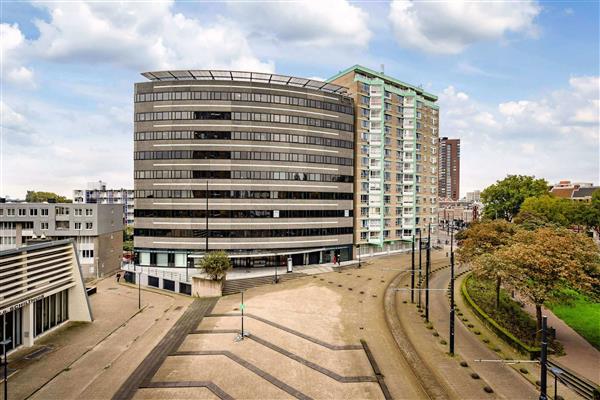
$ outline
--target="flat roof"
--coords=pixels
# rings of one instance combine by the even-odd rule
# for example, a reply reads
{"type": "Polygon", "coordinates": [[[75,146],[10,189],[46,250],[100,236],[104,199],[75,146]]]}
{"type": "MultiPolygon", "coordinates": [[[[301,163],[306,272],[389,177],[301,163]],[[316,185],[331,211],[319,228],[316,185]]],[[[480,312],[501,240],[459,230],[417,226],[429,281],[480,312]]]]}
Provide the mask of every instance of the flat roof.
{"type": "Polygon", "coordinates": [[[152,81],[206,80],[227,81],[255,82],[288,86],[298,87],[342,95],[346,94],[348,88],[332,83],[311,79],[261,72],[239,71],[215,70],[169,70],[165,71],[157,71],[145,72],[140,75],[152,81]]]}
{"type": "Polygon", "coordinates": [[[334,80],[341,76],[348,74],[350,72],[358,72],[364,74],[373,76],[378,77],[384,80],[404,87],[409,88],[422,95],[429,100],[433,101],[437,101],[438,97],[435,95],[425,91],[423,88],[413,85],[404,82],[392,77],[360,65],[357,64],[353,66],[342,71],[326,80],[329,82],[334,80]]]}
{"type": "Polygon", "coordinates": [[[69,238],[70,239],[49,240],[41,242],[28,245],[24,245],[19,247],[4,250],[0,251],[0,256],[8,256],[6,255],[16,254],[24,252],[33,251],[45,248],[54,247],[66,244],[74,244],[74,240],[69,238]]]}

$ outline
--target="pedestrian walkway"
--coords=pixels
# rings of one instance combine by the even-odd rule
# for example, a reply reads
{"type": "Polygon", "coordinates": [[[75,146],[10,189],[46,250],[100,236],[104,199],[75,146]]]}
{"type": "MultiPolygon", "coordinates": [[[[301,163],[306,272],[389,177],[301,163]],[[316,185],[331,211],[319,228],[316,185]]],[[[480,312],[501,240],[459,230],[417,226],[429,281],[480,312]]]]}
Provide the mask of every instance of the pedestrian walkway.
{"type": "Polygon", "coordinates": [[[207,299],[196,299],[161,340],[128,378],[114,395],[112,399],[131,399],[139,387],[148,385],[156,372],[169,354],[173,353],[181,344],[189,332],[198,326],[204,316],[211,312],[218,299],[216,298],[209,298],[207,299]]]}
{"type": "MultiPolygon", "coordinates": [[[[554,357],[558,362],[566,367],[597,384],[600,384],[600,352],[569,326],[562,320],[555,315],[548,308],[543,308],[543,315],[548,316],[548,325],[556,330],[556,336],[565,349],[566,356],[554,357]]],[[[535,318],[535,308],[533,305],[526,303],[525,309],[535,318]]]]}
{"type": "Polygon", "coordinates": [[[9,398],[14,399],[28,398],[39,399],[108,398],[114,391],[114,385],[120,385],[123,371],[127,371],[136,361],[136,357],[145,355],[154,344],[153,340],[163,335],[182,311],[176,311],[191,302],[188,298],[181,296],[172,296],[146,291],[142,292],[142,311],[138,312],[138,291],[132,287],[117,284],[113,276],[96,282],[97,293],[89,297],[95,320],[90,323],[69,323],[39,339],[34,347],[20,349],[9,357],[10,364],[18,371],[9,378],[9,398]],[[45,347],[49,349],[41,355],[34,357],[27,356],[45,347]],[[115,367],[120,370],[121,374],[115,373],[115,367]]]}

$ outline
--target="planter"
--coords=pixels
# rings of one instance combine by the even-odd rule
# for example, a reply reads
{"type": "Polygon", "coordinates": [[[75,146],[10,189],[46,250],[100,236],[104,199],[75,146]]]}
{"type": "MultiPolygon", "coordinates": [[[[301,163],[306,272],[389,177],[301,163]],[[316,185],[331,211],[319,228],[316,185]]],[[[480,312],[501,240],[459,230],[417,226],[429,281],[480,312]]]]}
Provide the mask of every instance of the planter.
{"type": "Polygon", "coordinates": [[[199,276],[192,276],[192,296],[197,297],[218,297],[222,296],[223,280],[216,281],[199,276]]]}

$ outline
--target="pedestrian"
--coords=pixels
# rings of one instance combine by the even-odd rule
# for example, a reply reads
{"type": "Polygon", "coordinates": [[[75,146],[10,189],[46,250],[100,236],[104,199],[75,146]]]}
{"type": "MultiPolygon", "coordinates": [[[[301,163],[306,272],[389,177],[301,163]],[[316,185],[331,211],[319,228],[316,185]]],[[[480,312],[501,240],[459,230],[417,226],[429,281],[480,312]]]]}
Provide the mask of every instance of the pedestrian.
{"type": "Polygon", "coordinates": [[[116,274],[117,283],[119,283],[121,276],[121,274],[119,273],[116,274]]]}
{"type": "Polygon", "coordinates": [[[341,257],[337,257],[338,266],[342,267],[341,266],[341,257]]]}
{"type": "Polygon", "coordinates": [[[333,264],[335,265],[337,262],[337,258],[335,254],[333,257],[333,264]]]}

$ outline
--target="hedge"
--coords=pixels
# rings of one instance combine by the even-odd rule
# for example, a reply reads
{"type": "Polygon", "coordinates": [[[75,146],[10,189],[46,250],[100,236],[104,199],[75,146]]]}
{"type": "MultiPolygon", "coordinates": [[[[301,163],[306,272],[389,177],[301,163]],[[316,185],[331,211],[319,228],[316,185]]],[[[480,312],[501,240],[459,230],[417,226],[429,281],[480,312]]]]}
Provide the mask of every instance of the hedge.
{"type": "Polygon", "coordinates": [[[467,304],[469,305],[476,315],[482,322],[507,343],[518,351],[529,356],[532,360],[540,356],[541,349],[538,347],[531,347],[524,343],[490,317],[487,313],[480,308],[469,295],[466,285],[467,281],[472,278],[472,274],[469,274],[463,281],[461,285],[461,292],[467,304]]]}

